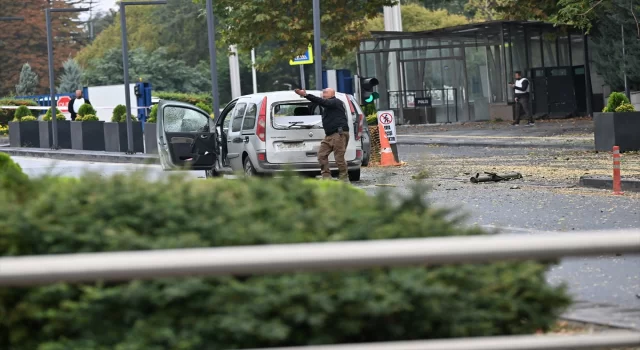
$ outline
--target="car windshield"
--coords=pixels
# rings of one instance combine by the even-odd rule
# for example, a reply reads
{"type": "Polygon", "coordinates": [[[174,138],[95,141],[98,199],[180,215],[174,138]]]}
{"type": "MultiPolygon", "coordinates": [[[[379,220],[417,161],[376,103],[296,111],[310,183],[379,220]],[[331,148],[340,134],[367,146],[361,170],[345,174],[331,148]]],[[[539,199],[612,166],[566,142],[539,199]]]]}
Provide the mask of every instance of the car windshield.
{"type": "Polygon", "coordinates": [[[275,104],[272,108],[272,119],[274,128],[280,129],[303,128],[322,128],[322,123],[321,110],[319,106],[314,105],[311,103],[289,102],[275,104]]]}

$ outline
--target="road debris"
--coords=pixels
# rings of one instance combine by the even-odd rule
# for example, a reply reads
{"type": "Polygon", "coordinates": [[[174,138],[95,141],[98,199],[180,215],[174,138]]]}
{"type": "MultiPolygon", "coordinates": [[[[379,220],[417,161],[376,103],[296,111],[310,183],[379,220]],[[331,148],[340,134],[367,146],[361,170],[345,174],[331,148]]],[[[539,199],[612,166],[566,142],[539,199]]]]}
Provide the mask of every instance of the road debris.
{"type": "Polygon", "coordinates": [[[474,177],[471,177],[470,181],[473,183],[487,182],[491,182],[508,181],[514,179],[522,179],[522,175],[516,172],[506,173],[500,174],[488,172],[484,172],[484,174],[477,173],[474,177]]]}

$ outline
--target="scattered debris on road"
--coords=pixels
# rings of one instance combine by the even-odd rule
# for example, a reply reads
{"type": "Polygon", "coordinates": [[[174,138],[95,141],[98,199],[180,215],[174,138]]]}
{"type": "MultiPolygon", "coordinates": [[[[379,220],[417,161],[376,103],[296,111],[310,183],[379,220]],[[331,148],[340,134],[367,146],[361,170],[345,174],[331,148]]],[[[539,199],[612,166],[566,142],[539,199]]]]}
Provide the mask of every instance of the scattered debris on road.
{"type": "Polygon", "coordinates": [[[522,179],[522,175],[516,172],[500,174],[488,172],[484,172],[483,176],[478,173],[473,177],[469,180],[473,183],[490,182],[508,181],[514,179],[522,179]]]}

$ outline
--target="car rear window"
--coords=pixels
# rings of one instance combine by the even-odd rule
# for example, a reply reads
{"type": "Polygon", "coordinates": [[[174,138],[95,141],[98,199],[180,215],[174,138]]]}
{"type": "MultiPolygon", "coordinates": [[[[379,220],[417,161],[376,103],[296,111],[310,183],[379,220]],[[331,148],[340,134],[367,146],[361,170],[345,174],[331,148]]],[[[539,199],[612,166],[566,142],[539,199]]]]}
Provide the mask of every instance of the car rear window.
{"type": "Polygon", "coordinates": [[[322,126],[321,107],[315,105],[309,102],[283,102],[272,105],[272,124],[274,128],[279,129],[302,128],[321,128],[322,126]]]}

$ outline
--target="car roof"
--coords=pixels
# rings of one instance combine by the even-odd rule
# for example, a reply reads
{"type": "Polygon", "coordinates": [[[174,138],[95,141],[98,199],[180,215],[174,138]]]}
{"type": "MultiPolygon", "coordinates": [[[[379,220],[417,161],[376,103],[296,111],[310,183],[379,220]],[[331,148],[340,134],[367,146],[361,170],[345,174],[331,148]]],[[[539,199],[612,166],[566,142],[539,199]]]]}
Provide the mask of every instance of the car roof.
{"type": "MultiPolygon", "coordinates": [[[[284,91],[278,91],[259,93],[241,96],[240,98],[261,99],[266,97],[270,100],[292,100],[300,97],[292,90],[286,90],[284,91]]],[[[316,90],[307,90],[307,93],[313,95],[320,97],[322,96],[322,91],[316,90]]],[[[347,94],[338,92],[336,92],[336,97],[341,98],[346,98],[347,94]]]]}

